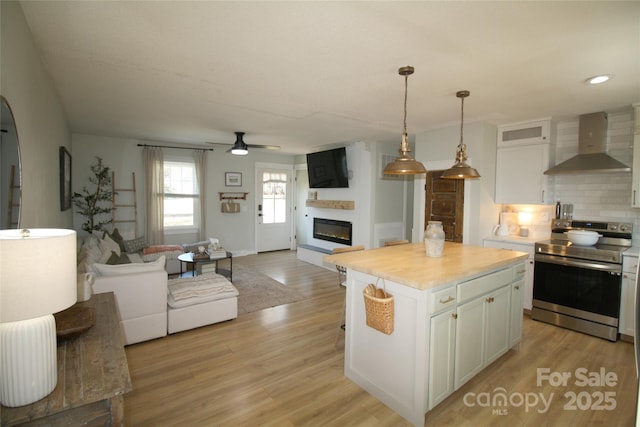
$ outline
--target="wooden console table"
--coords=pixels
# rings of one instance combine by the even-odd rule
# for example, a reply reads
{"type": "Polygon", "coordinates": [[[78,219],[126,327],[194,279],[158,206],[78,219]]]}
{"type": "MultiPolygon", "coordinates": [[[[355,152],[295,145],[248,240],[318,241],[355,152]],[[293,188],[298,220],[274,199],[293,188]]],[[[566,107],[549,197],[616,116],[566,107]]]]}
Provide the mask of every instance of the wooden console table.
{"type": "Polygon", "coordinates": [[[114,295],[110,293],[94,294],[90,300],[78,304],[93,307],[95,314],[95,325],[78,337],[59,341],[57,346],[58,382],[53,392],[46,397],[32,404],[15,408],[1,407],[1,425],[6,426],[23,424],[40,426],[75,425],[90,425],[119,426],[124,425],[124,394],[132,390],[132,386],[124,346],[124,341],[114,295]]]}

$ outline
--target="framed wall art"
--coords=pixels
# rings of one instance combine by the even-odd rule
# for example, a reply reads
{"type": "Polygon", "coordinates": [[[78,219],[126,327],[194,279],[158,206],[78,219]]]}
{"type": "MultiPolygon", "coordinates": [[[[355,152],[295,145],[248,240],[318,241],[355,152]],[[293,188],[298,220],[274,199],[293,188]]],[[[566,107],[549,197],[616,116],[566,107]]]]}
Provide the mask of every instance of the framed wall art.
{"type": "Polygon", "coordinates": [[[71,185],[71,155],[64,146],[61,146],[59,150],[60,178],[60,207],[61,211],[65,211],[71,207],[72,194],[71,185]]]}
{"type": "Polygon", "coordinates": [[[234,172],[225,172],[225,186],[242,186],[242,173],[234,172]]]}

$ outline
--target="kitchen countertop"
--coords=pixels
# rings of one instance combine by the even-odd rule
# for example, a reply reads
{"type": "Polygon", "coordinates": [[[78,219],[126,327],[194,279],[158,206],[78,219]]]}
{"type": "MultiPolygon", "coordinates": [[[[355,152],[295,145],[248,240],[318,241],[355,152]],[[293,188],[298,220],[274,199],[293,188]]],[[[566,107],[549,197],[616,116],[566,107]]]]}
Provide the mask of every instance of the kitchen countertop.
{"type": "Polygon", "coordinates": [[[525,260],[529,257],[526,252],[511,251],[457,243],[445,242],[443,254],[440,258],[426,257],[424,243],[407,244],[325,256],[324,261],[333,264],[338,264],[357,271],[399,283],[416,289],[427,290],[446,284],[455,282],[511,264],[519,260],[525,260]]]}
{"type": "Polygon", "coordinates": [[[519,244],[533,245],[537,242],[546,240],[550,239],[550,235],[540,235],[524,237],[519,236],[515,235],[503,236],[491,235],[484,238],[483,240],[502,242],[518,243],[519,244]]]}

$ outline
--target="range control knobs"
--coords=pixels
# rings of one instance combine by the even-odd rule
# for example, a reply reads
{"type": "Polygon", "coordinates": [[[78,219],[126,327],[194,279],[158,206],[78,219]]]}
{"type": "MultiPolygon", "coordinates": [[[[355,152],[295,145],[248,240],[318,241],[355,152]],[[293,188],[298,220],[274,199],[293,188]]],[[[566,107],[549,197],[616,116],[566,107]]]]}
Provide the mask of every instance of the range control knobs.
{"type": "Polygon", "coordinates": [[[619,228],[619,231],[624,232],[630,232],[632,228],[631,224],[623,223],[624,224],[620,224],[618,228],[619,228]]]}

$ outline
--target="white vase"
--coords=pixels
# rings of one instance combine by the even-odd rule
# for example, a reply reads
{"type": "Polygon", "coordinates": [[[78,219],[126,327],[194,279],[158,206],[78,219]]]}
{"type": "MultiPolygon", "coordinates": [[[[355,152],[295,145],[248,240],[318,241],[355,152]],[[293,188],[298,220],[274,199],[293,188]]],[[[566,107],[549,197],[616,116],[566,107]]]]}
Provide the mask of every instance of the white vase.
{"type": "Polygon", "coordinates": [[[442,225],[442,221],[429,221],[427,228],[425,232],[424,243],[425,243],[426,255],[430,257],[441,257],[443,252],[445,236],[442,225]]]}

